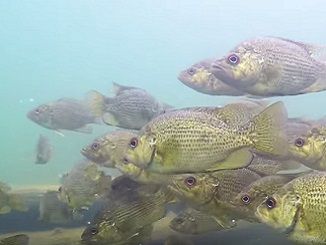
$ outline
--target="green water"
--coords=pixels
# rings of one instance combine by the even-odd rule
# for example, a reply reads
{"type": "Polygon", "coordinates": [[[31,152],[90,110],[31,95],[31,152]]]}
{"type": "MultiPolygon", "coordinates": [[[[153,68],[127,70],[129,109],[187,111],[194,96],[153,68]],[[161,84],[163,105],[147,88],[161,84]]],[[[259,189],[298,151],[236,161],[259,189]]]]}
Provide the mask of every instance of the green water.
{"type": "MultiPolygon", "coordinates": [[[[326,19],[325,14],[326,2],[322,0],[257,1],[251,0],[196,1],[156,0],[121,1],[99,0],[95,1],[49,0],[1,0],[0,5],[0,74],[1,142],[0,146],[1,158],[0,180],[13,186],[59,184],[59,175],[68,171],[81,157],[80,148],[99,135],[114,128],[102,125],[93,125],[94,133],[90,135],[66,131],[63,137],[28,120],[26,116],[27,111],[43,102],[64,97],[82,98],[88,90],[94,89],[107,94],[111,93],[111,81],[144,88],[160,100],[177,107],[201,105],[217,105],[237,98],[222,96],[212,96],[201,94],[183,85],[177,78],[178,73],[192,64],[202,59],[221,56],[239,42],[245,39],[257,36],[278,36],[311,43],[326,44],[326,19]],[[34,165],[36,141],[40,133],[49,137],[54,149],[54,156],[47,165],[34,165]]],[[[270,99],[270,101],[283,100],[291,117],[298,116],[317,118],[326,114],[324,107],[326,92],[270,99]]]]}

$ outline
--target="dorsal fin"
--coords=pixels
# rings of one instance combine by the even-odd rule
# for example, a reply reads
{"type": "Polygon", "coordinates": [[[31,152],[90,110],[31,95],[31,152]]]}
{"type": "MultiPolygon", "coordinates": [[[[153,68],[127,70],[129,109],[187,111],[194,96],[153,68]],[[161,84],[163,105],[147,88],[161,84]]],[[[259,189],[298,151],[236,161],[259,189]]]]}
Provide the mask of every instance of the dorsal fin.
{"type": "Polygon", "coordinates": [[[281,40],[295,44],[300,47],[307,51],[308,54],[312,56],[312,55],[316,55],[321,54],[326,52],[326,45],[320,45],[305,43],[306,42],[295,41],[290,39],[275,37],[281,40]]]}

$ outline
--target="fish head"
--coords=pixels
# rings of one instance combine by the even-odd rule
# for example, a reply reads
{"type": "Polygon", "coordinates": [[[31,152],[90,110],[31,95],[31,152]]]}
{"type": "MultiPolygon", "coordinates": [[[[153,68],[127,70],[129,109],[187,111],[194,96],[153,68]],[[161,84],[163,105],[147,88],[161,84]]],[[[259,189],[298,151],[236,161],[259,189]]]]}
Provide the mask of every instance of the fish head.
{"type": "Polygon", "coordinates": [[[298,137],[291,142],[290,143],[289,151],[293,158],[298,160],[306,165],[315,169],[318,169],[316,162],[320,161],[324,156],[326,149],[326,133],[316,128],[314,128],[302,136],[298,137]]]}
{"type": "Polygon", "coordinates": [[[154,133],[149,132],[145,132],[136,137],[131,138],[125,154],[124,161],[126,163],[132,163],[137,166],[143,169],[145,169],[149,167],[156,159],[156,150],[158,141],[154,133]]]}
{"type": "Polygon", "coordinates": [[[58,198],[62,201],[66,203],[70,203],[70,198],[68,194],[67,190],[64,186],[60,186],[58,189],[58,198]]]}
{"type": "Polygon", "coordinates": [[[187,212],[183,212],[176,217],[170,221],[169,227],[174,230],[176,231],[183,232],[188,232],[195,229],[194,228],[196,219],[188,213],[187,212]]]}
{"type": "Polygon", "coordinates": [[[173,192],[176,196],[182,200],[189,200],[199,206],[204,205],[209,202],[213,200],[217,187],[218,189],[219,182],[215,179],[211,178],[206,174],[179,174],[172,177],[172,182],[169,187],[173,192]]]}
{"type": "Polygon", "coordinates": [[[31,110],[27,113],[27,118],[37,124],[47,128],[53,128],[52,123],[54,112],[52,107],[51,104],[43,104],[31,110]]]}
{"type": "Polygon", "coordinates": [[[288,233],[292,231],[295,227],[295,226],[298,221],[302,204],[301,203],[301,197],[293,192],[289,191],[284,188],[280,188],[278,192],[267,198],[265,202],[261,203],[258,207],[256,212],[256,216],[263,222],[277,229],[279,229],[288,233]]]}
{"type": "Polygon", "coordinates": [[[263,192],[257,190],[256,191],[254,187],[252,188],[248,188],[239,193],[231,202],[231,204],[235,206],[240,209],[242,213],[243,212],[249,215],[250,214],[254,214],[258,206],[268,198],[268,196],[263,192]]]}
{"type": "Polygon", "coordinates": [[[213,62],[210,69],[212,73],[215,77],[219,79],[223,82],[235,88],[239,89],[249,87],[253,85],[258,82],[263,69],[263,64],[264,60],[261,54],[260,50],[254,47],[249,43],[243,43],[238,46],[219,59],[213,62]]]}
{"type": "Polygon", "coordinates": [[[212,73],[210,71],[210,67],[213,60],[205,60],[195,64],[180,72],[177,78],[184,84],[187,86],[196,90],[201,89],[207,86],[207,82],[213,77],[212,73]]]}
{"type": "Polygon", "coordinates": [[[111,142],[100,139],[96,139],[81,149],[81,154],[83,155],[90,160],[95,162],[98,163],[103,163],[109,160],[110,158],[109,153],[108,155],[106,149],[109,149],[115,146],[109,145],[109,143],[111,142]]]}
{"type": "Polygon", "coordinates": [[[81,240],[87,242],[98,242],[113,243],[121,241],[125,239],[124,235],[119,230],[114,222],[107,220],[103,218],[103,219],[100,220],[95,224],[88,226],[84,231],[81,236],[81,240]]]}

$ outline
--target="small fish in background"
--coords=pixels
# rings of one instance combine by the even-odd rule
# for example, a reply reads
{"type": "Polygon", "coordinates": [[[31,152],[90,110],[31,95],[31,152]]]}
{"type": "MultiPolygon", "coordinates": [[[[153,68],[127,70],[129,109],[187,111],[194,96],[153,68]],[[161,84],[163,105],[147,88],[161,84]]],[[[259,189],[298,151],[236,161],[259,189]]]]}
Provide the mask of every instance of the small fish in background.
{"type": "Polygon", "coordinates": [[[289,238],[290,239],[301,244],[325,244],[326,240],[326,225],[325,227],[326,217],[325,207],[326,199],[326,172],[314,172],[309,174],[296,178],[280,188],[264,202],[258,206],[256,213],[260,220],[270,226],[282,232],[286,233],[289,238]]]}
{"type": "Polygon", "coordinates": [[[51,159],[53,151],[53,147],[51,146],[49,138],[41,134],[40,134],[37,142],[36,149],[36,158],[35,163],[38,164],[46,164],[51,159]]]}
{"type": "Polygon", "coordinates": [[[25,234],[18,234],[20,235],[16,235],[0,240],[0,245],[28,245],[29,243],[29,236],[25,234]]]}
{"type": "Polygon", "coordinates": [[[216,60],[211,67],[211,71],[213,75],[225,83],[235,88],[251,95],[264,97],[294,95],[322,91],[326,89],[326,63],[316,59],[312,55],[326,51],[326,46],[320,46],[282,38],[274,37],[256,37],[242,42],[232,49],[224,56],[216,60]]]}
{"type": "Polygon", "coordinates": [[[44,103],[38,106],[27,113],[27,118],[39,125],[45,128],[54,130],[63,136],[62,130],[68,130],[85,133],[89,134],[92,133],[92,128],[86,124],[99,123],[98,120],[99,115],[95,112],[92,111],[86,102],[70,98],[62,98],[57,100],[44,103]]]}
{"type": "Polygon", "coordinates": [[[161,103],[146,91],[144,89],[128,86],[124,86],[113,82],[113,86],[115,93],[115,97],[107,97],[100,93],[93,90],[88,93],[91,99],[89,100],[93,111],[98,111],[99,114],[103,113],[102,119],[105,124],[122,128],[138,130],[140,129],[153,118],[171,109],[173,107],[161,103]]]}
{"type": "Polygon", "coordinates": [[[211,65],[214,61],[214,59],[206,59],[196,63],[184,70],[179,73],[178,78],[182,83],[191,88],[197,91],[205,94],[214,95],[241,96],[245,94],[243,91],[238,90],[235,88],[226,84],[220,80],[215,77],[210,71],[211,65]]]}
{"type": "Polygon", "coordinates": [[[123,130],[119,129],[119,130],[110,131],[96,138],[92,142],[81,149],[81,153],[87,158],[92,161],[104,167],[112,168],[119,162],[123,161],[124,154],[128,147],[130,139],[137,136],[137,131],[123,130]]]}
{"type": "Polygon", "coordinates": [[[12,209],[22,212],[26,212],[28,209],[25,204],[23,199],[21,195],[17,194],[14,194],[10,193],[11,188],[9,186],[2,182],[0,182],[0,214],[3,214],[10,213],[12,209]]]}
{"type": "Polygon", "coordinates": [[[204,234],[220,230],[221,230],[225,229],[219,225],[214,218],[210,215],[191,208],[187,208],[186,210],[180,213],[170,222],[169,227],[174,230],[182,233],[196,235],[200,234],[204,234]]]}
{"type": "Polygon", "coordinates": [[[47,191],[42,198],[40,202],[39,211],[39,220],[40,220],[47,223],[58,224],[65,224],[74,220],[81,220],[83,216],[76,211],[74,212],[72,208],[68,206],[68,204],[61,201],[58,197],[58,191],[47,191]]]}
{"type": "Polygon", "coordinates": [[[111,176],[105,175],[104,172],[99,170],[97,164],[87,159],[83,159],[77,164],[66,174],[62,176],[61,181],[62,186],[59,187],[59,199],[66,203],[71,207],[76,210],[83,208],[86,208],[91,205],[97,196],[106,195],[110,192],[111,188],[111,176]]]}

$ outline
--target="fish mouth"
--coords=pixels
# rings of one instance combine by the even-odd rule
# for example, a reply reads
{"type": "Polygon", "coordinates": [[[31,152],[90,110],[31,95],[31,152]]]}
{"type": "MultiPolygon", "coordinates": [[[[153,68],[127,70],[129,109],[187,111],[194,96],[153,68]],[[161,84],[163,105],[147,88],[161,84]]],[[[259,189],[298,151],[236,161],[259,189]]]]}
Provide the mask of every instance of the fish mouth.
{"type": "Polygon", "coordinates": [[[221,65],[218,61],[213,63],[212,63],[211,67],[211,71],[214,76],[219,79],[223,81],[227,77],[229,77],[229,75],[227,71],[228,70],[224,68],[222,64],[221,65]]]}
{"type": "Polygon", "coordinates": [[[188,84],[192,84],[191,83],[187,77],[182,73],[184,72],[180,72],[178,76],[177,75],[177,79],[183,83],[184,84],[188,86],[190,85],[188,84]]]}

